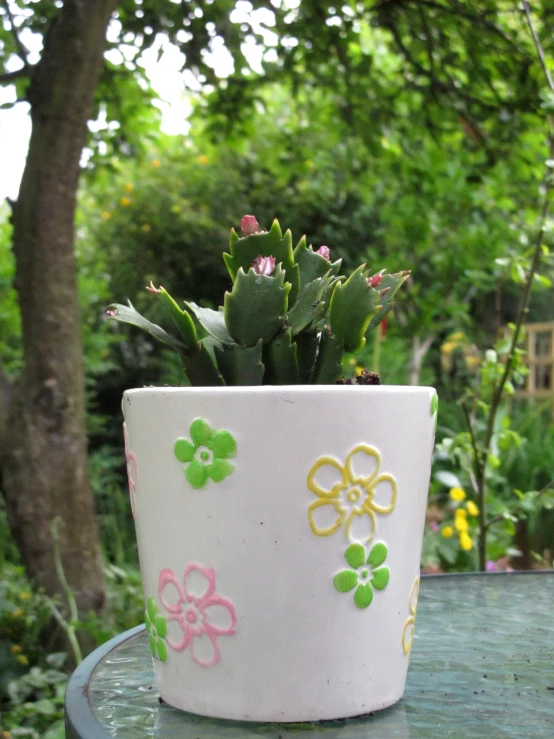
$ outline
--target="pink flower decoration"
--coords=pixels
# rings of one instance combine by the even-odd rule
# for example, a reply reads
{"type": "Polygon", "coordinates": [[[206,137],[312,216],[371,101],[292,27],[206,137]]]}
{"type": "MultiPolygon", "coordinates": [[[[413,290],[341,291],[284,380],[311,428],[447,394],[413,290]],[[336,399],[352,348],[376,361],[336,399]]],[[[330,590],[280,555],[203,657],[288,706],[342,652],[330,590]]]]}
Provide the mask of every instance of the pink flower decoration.
{"type": "Polygon", "coordinates": [[[175,642],[167,636],[167,644],[176,651],[182,651],[188,647],[192,658],[196,663],[204,667],[213,666],[220,661],[221,656],[217,641],[217,637],[233,635],[237,620],[234,606],[229,600],[215,593],[216,579],[215,570],[196,564],[190,564],[185,567],[183,578],[183,588],[172,570],[167,568],[161,571],[159,577],[158,592],[161,603],[169,614],[168,621],[176,621],[183,633],[182,641],[175,642]],[[227,610],[230,617],[230,625],[225,628],[220,627],[210,622],[210,614],[208,609],[212,606],[220,606],[227,610]],[[195,653],[195,640],[206,634],[212,644],[213,654],[208,660],[200,659],[195,653]],[[187,579],[194,571],[201,574],[207,582],[206,588],[202,595],[193,595],[187,585],[187,579]],[[165,590],[172,585],[177,594],[177,599],[172,602],[170,598],[170,591],[165,590]]]}
{"type": "Polygon", "coordinates": [[[251,215],[245,215],[241,221],[241,231],[243,237],[251,235],[257,233],[259,230],[259,224],[255,216],[251,215]]]}
{"type": "Polygon", "coordinates": [[[125,455],[127,466],[127,473],[131,508],[133,517],[135,517],[136,511],[135,491],[138,478],[138,470],[136,456],[129,448],[129,443],[126,422],[123,423],[123,428],[125,451],[125,455]]]}
{"type": "Polygon", "coordinates": [[[328,246],[323,245],[315,252],[325,258],[328,261],[330,261],[330,250],[328,246]]]}
{"type": "Polygon", "coordinates": [[[276,259],[272,256],[264,257],[260,255],[254,259],[251,266],[257,274],[266,276],[270,276],[273,272],[275,268],[276,259]]]}

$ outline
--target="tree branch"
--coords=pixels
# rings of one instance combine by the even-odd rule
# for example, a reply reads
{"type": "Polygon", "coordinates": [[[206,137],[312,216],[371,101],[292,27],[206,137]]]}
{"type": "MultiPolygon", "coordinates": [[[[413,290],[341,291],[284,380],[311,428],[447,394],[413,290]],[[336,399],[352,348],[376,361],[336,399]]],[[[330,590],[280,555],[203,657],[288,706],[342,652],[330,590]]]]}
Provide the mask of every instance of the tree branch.
{"type": "Polygon", "coordinates": [[[25,67],[29,67],[28,58],[28,53],[19,36],[12,12],[10,7],[9,0],[2,0],[2,3],[5,9],[11,28],[11,30],[19,56],[24,63],[25,67]]]}
{"type": "Polygon", "coordinates": [[[18,79],[26,77],[30,77],[33,65],[26,65],[20,69],[12,72],[0,73],[0,84],[11,83],[18,79]]]}

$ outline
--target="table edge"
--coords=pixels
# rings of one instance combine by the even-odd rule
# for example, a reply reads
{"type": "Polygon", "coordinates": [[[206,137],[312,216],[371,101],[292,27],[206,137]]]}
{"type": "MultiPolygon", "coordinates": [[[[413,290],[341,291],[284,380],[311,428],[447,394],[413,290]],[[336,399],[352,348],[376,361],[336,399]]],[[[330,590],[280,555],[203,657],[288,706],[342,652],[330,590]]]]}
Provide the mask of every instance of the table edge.
{"type": "Polygon", "coordinates": [[[145,625],[141,624],[114,637],[90,653],[72,673],[66,689],[64,704],[66,739],[111,739],[93,713],[88,698],[88,691],[90,680],[94,671],[104,657],[124,642],[136,636],[145,630],[145,625]],[[80,731],[85,731],[84,736],[80,731]]]}

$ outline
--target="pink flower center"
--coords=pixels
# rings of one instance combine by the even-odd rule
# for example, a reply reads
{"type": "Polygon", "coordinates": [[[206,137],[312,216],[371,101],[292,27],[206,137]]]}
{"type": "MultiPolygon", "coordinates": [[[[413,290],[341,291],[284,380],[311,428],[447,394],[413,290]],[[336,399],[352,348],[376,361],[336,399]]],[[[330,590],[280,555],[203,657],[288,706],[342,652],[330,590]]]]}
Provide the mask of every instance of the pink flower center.
{"type": "Polygon", "coordinates": [[[186,613],[186,620],[191,624],[195,623],[197,620],[197,615],[194,609],[193,608],[189,608],[186,613]]]}

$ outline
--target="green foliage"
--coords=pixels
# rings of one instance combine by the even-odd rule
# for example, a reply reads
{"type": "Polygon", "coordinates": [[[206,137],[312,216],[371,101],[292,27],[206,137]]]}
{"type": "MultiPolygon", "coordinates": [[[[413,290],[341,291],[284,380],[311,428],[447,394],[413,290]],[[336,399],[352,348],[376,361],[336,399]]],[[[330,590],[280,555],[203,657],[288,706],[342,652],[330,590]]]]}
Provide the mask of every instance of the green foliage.
{"type": "Polygon", "coordinates": [[[177,351],[182,358],[188,382],[194,385],[234,384],[244,378],[248,384],[297,384],[301,381],[330,384],[335,383],[341,373],[343,352],[362,349],[371,320],[393,306],[390,299],[409,275],[409,271],[388,276],[384,270],[371,277],[363,264],[343,283],[333,275],[337,267],[301,242],[293,253],[290,230],[283,235],[276,219],[269,232],[261,231],[253,216],[244,216],[243,231],[248,230],[241,239],[231,230],[230,253],[223,256],[233,281],[232,291],[225,294],[224,307],[218,311],[202,308],[193,303],[187,303],[208,337],[198,342],[191,316],[186,309],[181,309],[164,288],[147,288],[160,298],[179,329],[186,344],[178,341],[139,314],[129,302],[129,307],[112,304],[107,312],[109,318],[138,327],[177,351]],[[297,335],[303,349],[311,345],[313,352],[301,352],[302,369],[298,365],[297,335]],[[317,276],[321,268],[320,259],[328,268],[325,274],[317,276]],[[298,256],[302,260],[303,270],[295,260],[298,256]],[[255,225],[244,224],[250,220],[255,225]]]}
{"type": "MultiPolygon", "coordinates": [[[[17,736],[33,739],[62,739],[65,735],[63,716],[64,695],[70,673],[73,668],[65,652],[55,651],[52,646],[59,635],[52,627],[52,601],[41,592],[35,592],[19,566],[3,565],[0,571],[0,710],[2,717],[2,729],[17,736]]],[[[143,621],[144,605],[140,573],[128,566],[124,569],[110,564],[105,571],[108,593],[108,606],[103,616],[82,616],[75,626],[82,637],[85,631],[98,645],[143,621]]]]}

